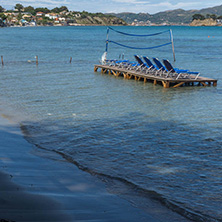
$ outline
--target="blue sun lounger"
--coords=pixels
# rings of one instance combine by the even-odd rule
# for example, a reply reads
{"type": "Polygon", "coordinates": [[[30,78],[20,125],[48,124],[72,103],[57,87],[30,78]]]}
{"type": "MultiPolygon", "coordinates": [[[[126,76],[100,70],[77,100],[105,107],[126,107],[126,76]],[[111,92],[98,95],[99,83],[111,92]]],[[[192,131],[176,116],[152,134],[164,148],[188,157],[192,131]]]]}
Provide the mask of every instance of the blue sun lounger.
{"type": "Polygon", "coordinates": [[[174,70],[174,72],[172,69],[168,69],[160,62],[158,58],[153,58],[153,60],[156,64],[158,68],[162,70],[167,76],[165,77],[169,77],[169,76],[173,78],[176,78],[177,79],[181,77],[182,78],[190,78],[189,73],[185,70],[184,70],[181,72],[178,71],[178,72],[174,70]]]}
{"type": "Polygon", "coordinates": [[[168,71],[164,65],[160,62],[158,58],[153,58],[154,63],[155,63],[158,68],[159,69],[163,71],[169,72],[168,71]]]}
{"type": "Polygon", "coordinates": [[[152,69],[154,69],[158,70],[158,67],[151,62],[151,61],[148,57],[144,56],[143,57],[144,60],[148,66],[149,67],[152,69]]]}
{"type": "MultiPolygon", "coordinates": [[[[187,70],[178,69],[174,68],[170,62],[168,60],[164,59],[163,58],[163,62],[167,70],[171,72],[171,73],[186,74],[192,74],[196,75],[195,80],[199,77],[200,73],[198,72],[194,72],[187,70]]],[[[180,77],[179,75],[178,78],[180,77]]]]}
{"type": "Polygon", "coordinates": [[[150,67],[145,63],[143,62],[141,58],[137,55],[134,55],[134,56],[138,63],[138,66],[136,70],[145,71],[146,73],[146,74],[150,71],[150,67]]]}
{"type": "Polygon", "coordinates": [[[129,68],[127,67],[132,66],[136,65],[135,62],[132,62],[128,60],[118,60],[114,59],[116,60],[106,60],[106,64],[110,66],[112,66],[120,68],[129,68]]]}
{"type": "Polygon", "coordinates": [[[135,58],[140,66],[143,68],[147,67],[147,66],[138,55],[134,55],[135,58]]]}
{"type": "Polygon", "coordinates": [[[154,64],[152,62],[147,56],[143,56],[143,58],[145,62],[151,71],[151,75],[152,74],[156,76],[157,75],[161,76],[163,76],[166,74],[161,70],[163,69],[160,69],[154,64]]]}

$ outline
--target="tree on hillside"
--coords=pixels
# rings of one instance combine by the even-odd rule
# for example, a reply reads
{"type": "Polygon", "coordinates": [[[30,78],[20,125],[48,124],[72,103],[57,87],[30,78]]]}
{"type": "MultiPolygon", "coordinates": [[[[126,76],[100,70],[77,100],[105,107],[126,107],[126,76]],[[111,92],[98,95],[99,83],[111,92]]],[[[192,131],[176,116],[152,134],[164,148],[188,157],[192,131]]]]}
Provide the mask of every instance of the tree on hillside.
{"type": "Polygon", "coordinates": [[[22,18],[22,14],[20,12],[17,17],[18,20],[21,20],[22,18]]]}
{"type": "Polygon", "coordinates": [[[67,7],[65,6],[61,6],[60,8],[60,12],[65,11],[69,12],[67,11],[69,11],[67,7]]]}
{"type": "Polygon", "coordinates": [[[49,9],[45,7],[46,8],[39,7],[41,8],[36,8],[35,11],[35,13],[40,12],[46,13],[45,14],[50,12],[50,10],[49,9]]]}
{"type": "Polygon", "coordinates": [[[62,6],[59,8],[57,7],[52,9],[51,11],[55,13],[59,13],[63,11],[67,11],[68,12],[69,11],[67,7],[66,6],[62,6]]]}
{"type": "Polygon", "coordinates": [[[3,22],[7,17],[4,13],[0,13],[0,17],[2,20],[3,22]]]}
{"type": "Polygon", "coordinates": [[[206,17],[200,14],[195,14],[192,16],[192,20],[204,20],[205,18],[206,17]]]}
{"type": "Polygon", "coordinates": [[[20,13],[23,8],[24,8],[22,4],[17,4],[15,5],[15,9],[17,9],[20,13]]]}
{"type": "Polygon", "coordinates": [[[24,12],[28,12],[32,14],[32,16],[35,12],[35,9],[31,6],[26,7],[24,8],[24,12]]]}
{"type": "Polygon", "coordinates": [[[0,8],[0,13],[4,12],[4,9],[1,5],[0,8]]]}
{"type": "Polygon", "coordinates": [[[51,11],[55,13],[59,13],[60,12],[58,7],[54,8],[51,10],[51,11]]]}
{"type": "Polygon", "coordinates": [[[213,14],[208,14],[207,13],[206,18],[213,18],[211,19],[215,20],[217,19],[217,15],[213,14]]]}

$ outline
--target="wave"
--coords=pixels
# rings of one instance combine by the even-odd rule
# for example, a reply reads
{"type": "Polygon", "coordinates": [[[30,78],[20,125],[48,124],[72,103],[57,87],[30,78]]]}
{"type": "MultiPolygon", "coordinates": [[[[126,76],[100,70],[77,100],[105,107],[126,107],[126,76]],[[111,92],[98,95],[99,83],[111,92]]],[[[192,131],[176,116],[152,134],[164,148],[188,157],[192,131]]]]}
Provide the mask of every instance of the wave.
{"type": "MultiPolygon", "coordinates": [[[[111,193],[114,193],[126,199],[131,202],[133,198],[133,204],[141,208],[146,208],[147,201],[144,202],[144,204],[141,204],[141,198],[145,198],[146,200],[158,202],[160,205],[157,206],[157,209],[161,205],[177,213],[190,220],[203,222],[214,222],[221,220],[217,218],[192,209],[187,207],[183,202],[176,201],[169,198],[154,189],[156,188],[152,186],[152,189],[147,189],[141,186],[134,181],[125,178],[120,176],[111,175],[106,170],[106,173],[97,171],[97,170],[90,167],[79,161],[72,156],[64,150],[56,149],[52,149],[47,147],[47,143],[41,144],[37,136],[36,140],[31,132],[35,126],[31,125],[25,125],[21,124],[20,126],[26,140],[41,149],[54,152],[60,155],[69,162],[76,165],[79,169],[89,173],[94,176],[98,177],[100,179],[105,182],[108,189],[111,193]]],[[[56,132],[51,132],[51,136],[53,133],[55,137],[58,131],[56,132]]]]}

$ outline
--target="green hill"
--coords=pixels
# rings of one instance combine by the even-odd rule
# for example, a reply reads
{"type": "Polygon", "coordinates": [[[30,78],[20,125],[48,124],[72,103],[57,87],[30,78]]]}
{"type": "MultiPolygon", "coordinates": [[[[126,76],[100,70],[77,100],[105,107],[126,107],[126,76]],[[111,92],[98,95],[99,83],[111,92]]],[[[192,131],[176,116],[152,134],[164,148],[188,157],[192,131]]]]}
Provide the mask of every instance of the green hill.
{"type": "Polygon", "coordinates": [[[212,7],[211,8],[207,8],[199,10],[186,10],[180,9],[165,11],[154,14],[144,13],[126,13],[128,12],[123,13],[111,14],[122,19],[128,23],[129,24],[130,24],[135,21],[135,19],[138,21],[147,22],[147,20],[148,20],[153,23],[160,24],[164,23],[171,24],[175,24],[173,23],[180,24],[188,24],[193,21],[192,20],[192,16],[195,14],[201,14],[205,16],[208,14],[214,14],[218,16],[222,16],[222,5],[218,6],[212,7]]]}

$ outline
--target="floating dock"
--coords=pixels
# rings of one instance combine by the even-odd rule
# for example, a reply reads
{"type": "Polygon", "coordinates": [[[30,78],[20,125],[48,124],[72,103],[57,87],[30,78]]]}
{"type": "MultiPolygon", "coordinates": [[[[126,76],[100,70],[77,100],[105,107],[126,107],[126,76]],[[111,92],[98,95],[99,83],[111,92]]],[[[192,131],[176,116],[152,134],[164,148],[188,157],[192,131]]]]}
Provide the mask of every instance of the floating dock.
{"type": "Polygon", "coordinates": [[[191,75],[190,73],[189,77],[183,78],[185,77],[177,78],[172,78],[171,76],[155,75],[151,72],[149,73],[145,73],[141,71],[131,70],[124,68],[114,66],[106,65],[95,65],[94,68],[94,72],[97,72],[98,69],[101,69],[101,73],[112,75],[116,76],[117,77],[121,76],[127,79],[133,79],[139,81],[150,82],[154,84],[154,85],[159,84],[163,86],[165,88],[176,88],[182,86],[201,86],[199,85],[205,86],[209,86],[214,85],[212,86],[217,86],[217,80],[200,76],[199,75],[196,79],[196,75],[191,75]]]}

